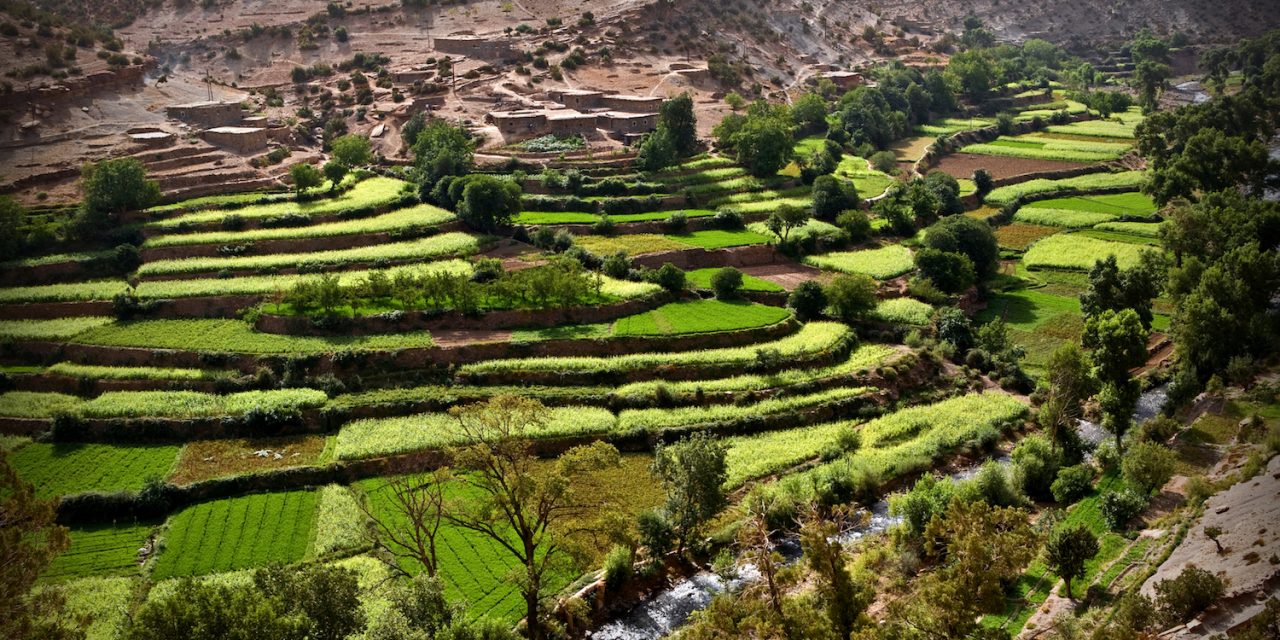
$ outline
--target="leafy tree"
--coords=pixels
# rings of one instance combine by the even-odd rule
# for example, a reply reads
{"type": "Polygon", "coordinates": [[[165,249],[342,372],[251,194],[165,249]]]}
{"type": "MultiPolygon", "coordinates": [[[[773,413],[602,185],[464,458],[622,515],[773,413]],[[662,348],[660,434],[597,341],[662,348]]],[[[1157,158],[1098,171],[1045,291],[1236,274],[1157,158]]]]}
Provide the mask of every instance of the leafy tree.
{"type": "Polygon", "coordinates": [[[1087,319],[1083,338],[1084,346],[1090,349],[1094,365],[1093,374],[1103,385],[1099,400],[1104,415],[1103,426],[1115,435],[1117,450],[1123,450],[1123,436],[1131,424],[1131,418],[1139,390],[1129,370],[1146,362],[1147,330],[1143,327],[1137,313],[1129,308],[1121,311],[1108,310],[1087,319]]]}
{"type": "Polygon", "coordinates": [[[864,274],[843,274],[834,278],[823,290],[829,304],[836,316],[844,322],[854,322],[876,308],[877,301],[875,280],[864,274]]]}
{"type": "Polygon", "coordinates": [[[500,228],[510,225],[512,219],[519,213],[521,204],[521,187],[513,181],[505,181],[489,175],[478,174],[466,177],[461,199],[457,206],[457,212],[460,219],[473,228],[481,231],[492,232],[500,228]]]}
{"type": "Polygon", "coordinates": [[[938,221],[930,226],[925,235],[925,244],[929,247],[946,252],[957,252],[965,254],[972,261],[976,277],[982,279],[994,273],[999,266],[999,248],[990,225],[982,221],[966,216],[951,216],[938,221]]]}
{"type": "Polygon", "coordinates": [[[806,563],[814,575],[819,599],[824,605],[828,619],[837,638],[846,638],[866,622],[865,611],[874,599],[876,593],[864,583],[856,582],[847,567],[847,560],[842,543],[837,539],[838,530],[834,522],[826,521],[814,514],[802,524],[800,532],[800,543],[806,563]]]}
{"type": "Polygon", "coordinates": [[[968,50],[952,56],[948,64],[945,72],[950,82],[959,87],[964,96],[973,103],[982,103],[988,96],[996,77],[995,63],[990,53],[984,50],[968,50]]]}
{"type": "Polygon", "coordinates": [[[924,185],[937,199],[939,203],[938,210],[939,214],[946,216],[958,214],[964,212],[964,206],[960,198],[960,187],[958,181],[950,175],[940,171],[933,171],[924,176],[924,185]]]}
{"type": "Polygon", "coordinates": [[[1123,475],[1127,483],[1143,494],[1148,494],[1164,485],[1172,477],[1176,461],[1176,455],[1166,447],[1157,443],[1144,441],[1133,445],[1123,458],[1121,466],[1123,475]]]}
{"type": "Polygon", "coordinates": [[[677,543],[677,553],[681,553],[699,534],[703,526],[728,503],[722,484],[727,477],[726,446],[709,433],[699,432],[683,438],[675,444],[656,446],[652,469],[654,474],[662,480],[666,495],[664,510],[667,518],[671,522],[677,543]]]}
{"type": "Polygon", "coordinates": [[[32,588],[56,555],[67,549],[71,542],[67,528],[56,524],[57,500],[42,500],[37,498],[33,485],[22,481],[10,464],[7,451],[0,450],[0,568],[0,636],[23,640],[70,640],[83,637],[82,625],[65,625],[60,614],[65,602],[55,591],[45,591],[31,595],[32,588]]]}
{"type": "Polygon", "coordinates": [[[252,585],[236,586],[183,579],[169,597],[148,600],[137,612],[127,635],[128,640],[252,640],[260,638],[271,638],[281,640],[305,640],[313,622],[300,610],[290,611],[286,602],[270,597],[252,585]]]}
{"type": "Polygon", "coordinates": [[[1091,466],[1084,464],[1076,465],[1062,468],[1053,482],[1050,489],[1055,501],[1065,505],[1070,505],[1087,495],[1091,488],[1094,471],[1091,466]]]}
{"type": "Polygon", "coordinates": [[[100,232],[113,228],[116,224],[119,215],[129,211],[144,209],[156,203],[160,197],[160,190],[157,182],[148,179],[145,166],[137,158],[116,158],[85,165],[81,172],[81,189],[83,196],[83,205],[73,224],[73,234],[78,237],[89,238],[100,232]]]}
{"type": "Polygon", "coordinates": [[[323,177],[331,182],[331,189],[336,189],[345,176],[348,174],[349,170],[347,166],[333,160],[331,160],[323,165],[322,169],[323,177]]]}
{"type": "Polygon", "coordinates": [[[563,525],[570,521],[588,522],[601,515],[607,500],[599,482],[599,471],[619,465],[619,454],[611,445],[601,442],[575,447],[562,454],[552,466],[540,464],[532,446],[532,434],[548,420],[548,410],[538,401],[510,396],[497,396],[486,402],[451,409],[463,442],[469,443],[449,451],[454,466],[469,470],[456,476],[466,497],[448,505],[445,517],[455,525],[484,536],[509,553],[523,568],[518,582],[525,604],[529,638],[539,640],[545,636],[540,616],[547,575],[582,546],[578,536],[587,534],[589,527],[574,527],[567,531],[563,525]]]}
{"type": "Polygon", "coordinates": [[[811,280],[803,282],[794,289],[788,297],[788,307],[794,310],[798,319],[802,321],[807,321],[820,317],[826,308],[828,303],[825,292],[820,284],[811,280]]]}
{"type": "Polygon", "coordinates": [[[860,202],[858,191],[852,181],[840,179],[831,175],[820,175],[813,182],[812,196],[813,200],[812,213],[814,217],[830,219],[836,217],[841,211],[857,209],[860,202]]]}
{"type": "Polygon", "coordinates": [[[1154,161],[1150,180],[1142,189],[1160,203],[1167,203],[1179,198],[1194,198],[1198,193],[1225,190],[1241,183],[1257,190],[1273,182],[1275,172],[1280,163],[1270,158],[1264,141],[1226,135],[1220,130],[1205,128],[1188,137],[1179,152],[1164,159],[1154,161]]]}
{"type": "Polygon", "coordinates": [[[1070,599],[1074,599],[1071,587],[1071,581],[1084,575],[1086,563],[1098,554],[1099,548],[1098,538],[1084,525],[1059,528],[1051,534],[1045,546],[1045,553],[1047,562],[1057,575],[1064,580],[1066,596],[1070,599]]]}
{"type": "Polygon", "coordinates": [[[22,247],[24,239],[20,230],[26,218],[25,210],[16,200],[8,196],[0,196],[0,252],[7,256],[15,256],[22,247]]]}
{"type": "Polygon", "coordinates": [[[802,95],[794,101],[791,111],[792,118],[800,133],[820,132],[826,129],[826,121],[827,109],[824,99],[815,93],[809,92],[802,95]]]}
{"type": "Polygon", "coordinates": [[[723,300],[733,299],[738,297],[743,284],[743,273],[734,267],[724,267],[716,272],[711,279],[711,284],[717,298],[723,300]]]}
{"type": "Polygon", "coordinates": [[[805,209],[785,203],[778,206],[777,210],[768,217],[765,222],[766,228],[777,236],[780,242],[784,243],[788,240],[790,231],[806,226],[810,219],[810,212],[805,209]]]}
{"type": "Polygon", "coordinates": [[[662,104],[659,110],[659,127],[663,128],[670,132],[677,155],[681,157],[691,155],[696,152],[698,146],[696,126],[696,117],[694,113],[692,99],[688,93],[684,93],[668,100],[662,104]]]}
{"type": "Polygon", "coordinates": [[[307,640],[341,640],[364,629],[365,618],[359,597],[360,590],[354,570],[324,565],[310,565],[300,568],[275,566],[255,571],[254,586],[268,598],[282,604],[288,614],[302,616],[308,623],[306,634],[307,640]]]}
{"type": "Polygon", "coordinates": [[[955,484],[949,479],[940,479],[929,473],[918,479],[909,492],[894,495],[889,498],[890,514],[902,517],[906,531],[913,537],[918,539],[924,532],[926,525],[936,516],[942,517],[946,512],[955,493],[955,484]]]}
{"type": "Polygon", "coordinates": [[[1132,83],[1139,93],[1139,102],[1147,114],[1156,110],[1159,98],[1164,89],[1169,78],[1172,74],[1171,68],[1167,65],[1148,60],[1144,60],[1135,66],[1132,83]]]}
{"type": "Polygon", "coordinates": [[[1060,456],[1054,451],[1048,438],[1040,435],[1033,435],[1025,438],[1015,447],[1012,456],[1015,466],[1015,479],[1019,489],[1026,495],[1035,499],[1045,499],[1051,495],[1050,488],[1056,477],[1061,466],[1060,456]]]}
{"type": "Polygon", "coordinates": [[[293,165],[290,169],[289,174],[294,186],[297,197],[301,198],[305,191],[319,186],[323,183],[324,175],[312,165],[304,163],[300,163],[293,165]]]}
{"type": "Polygon", "coordinates": [[[475,144],[465,129],[439,119],[431,119],[417,135],[413,147],[415,162],[415,169],[419,174],[421,182],[427,185],[434,185],[446,176],[464,176],[473,166],[475,144]]]}
{"type": "Polygon", "coordinates": [[[405,147],[411,149],[417,141],[418,136],[424,129],[427,123],[426,112],[420,110],[410,118],[401,129],[401,137],[405,147]]]}
{"type": "Polygon", "coordinates": [[[836,218],[835,225],[847,233],[851,242],[858,243],[864,242],[870,237],[872,230],[870,219],[865,212],[855,209],[850,209],[840,213],[836,218]]]}
{"type": "Polygon", "coordinates": [[[639,150],[636,161],[637,166],[643,171],[657,171],[675,164],[677,159],[677,151],[674,134],[662,124],[657,129],[646,137],[639,150]]]}
{"type": "Polygon", "coordinates": [[[1099,503],[1099,510],[1111,530],[1120,531],[1147,506],[1147,497],[1136,492],[1131,489],[1125,489],[1120,491],[1109,491],[1101,495],[1099,503]]]}
{"type": "Polygon", "coordinates": [[[348,134],[333,140],[330,148],[332,160],[348,168],[353,168],[369,164],[373,161],[373,155],[369,138],[356,134],[348,134]]]}
{"type": "Polygon", "coordinates": [[[951,345],[960,353],[966,352],[974,345],[974,338],[972,325],[969,319],[962,310],[956,307],[943,307],[937,311],[935,318],[935,329],[938,339],[951,345]]]}
{"type": "Polygon", "coordinates": [[[961,253],[941,251],[933,248],[925,248],[916,252],[914,258],[915,264],[921,275],[927,278],[942,291],[953,294],[963,291],[972,285],[975,280],[974,266],[969,257],[961,253]]]}
{"type": "Polygon", "coordinates": [[[1204,536],[1214,542],[1216,549],[1219,554],[1223,553],[1224,549],[1219,539],[1224,533],[1224,530],[1218,526],[1206,526],[1204,529],[1204,536]]]}
{"type": "Polygon", "coordinates": [[[789,123],[773,115],[749,115],[741,128],[733,137],[733,145],[736,151],[738,163],[744,167],[754,176],[763,178],[773,176],[791,160],[794,154],[794,143],[789,123]]]}
{"type": "Polygon", "coordinates": [[[1115,310],[1132,309],[1137,313],[1144,327],[1149,329],[1153,317],[1151,301],[1161,293],[1166,276],[1167,268],[1162,255],[1152,250],[1142,254],[1139,265],[1123,271],[1119,269],[1114,255],[1108,255],[1105,259],[1097,261],[1090,272],[1088,289],[1079,296],[1083,315],[1088,318],[1104,310],[1115,310]]]}

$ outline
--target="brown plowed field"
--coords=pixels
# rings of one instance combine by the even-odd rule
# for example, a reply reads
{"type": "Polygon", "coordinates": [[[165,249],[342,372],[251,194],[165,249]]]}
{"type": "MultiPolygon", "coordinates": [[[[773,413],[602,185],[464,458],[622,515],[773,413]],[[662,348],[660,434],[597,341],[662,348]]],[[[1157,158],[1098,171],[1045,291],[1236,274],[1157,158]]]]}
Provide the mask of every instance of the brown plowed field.
{"type": "Polygon", "coordinates": [[[1040,160],[957,153],[945,156],[935,169],[949,174],[957,178],[970,178],[976,169],[985,168],[997,180],[1033,173],[1062,170],[1085,167],[1087,163],[1078,163],[1048,160],[1040,160]]]}

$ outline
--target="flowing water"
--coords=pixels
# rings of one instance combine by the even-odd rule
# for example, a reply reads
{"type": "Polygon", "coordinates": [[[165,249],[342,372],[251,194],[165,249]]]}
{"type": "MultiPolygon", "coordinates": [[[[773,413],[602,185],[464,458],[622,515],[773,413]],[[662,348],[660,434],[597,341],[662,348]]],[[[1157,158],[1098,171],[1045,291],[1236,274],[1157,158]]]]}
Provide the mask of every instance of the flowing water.
{"type": "MultiPolygon", "coordinates": [[[[715,595],[727,589],[734,590],[759,579],[761,575],[754,565],[741,560],[736,568],[736,575],[727,582],[712,571],[702,571],[678,580],[635,607],[631,611],[587,634],[594,640],[657,640],[667,636],[684,624],[692,614],[706,607],[715,595]]],[[[858,525],[840,533],[833,538],[847,545],[855,545],[866,536],[886,531],[901,520],[890,515],[887,501],[881,500],[872,506],[858,525]]],[[[1157,415],[1167,398],[1167,384],[1142,393],[1133,419],[1139,424],[1157,415]]],[[[1081,420],[1079,428],[1082,438],[1095,445],[1110,436],[1107,432],[1091,422],[1081,420]]],[[[797,561],[802,557],[796,537],[788,537],[777,543],[776,550],[789,562],[797,561]]],[[[961,480],[974,476],[981,464],[974,464],[951,473],[952,479],[961,480]]],[[[999,462],[1009,462],[1007,453],[992,458],[999,462]]]]}

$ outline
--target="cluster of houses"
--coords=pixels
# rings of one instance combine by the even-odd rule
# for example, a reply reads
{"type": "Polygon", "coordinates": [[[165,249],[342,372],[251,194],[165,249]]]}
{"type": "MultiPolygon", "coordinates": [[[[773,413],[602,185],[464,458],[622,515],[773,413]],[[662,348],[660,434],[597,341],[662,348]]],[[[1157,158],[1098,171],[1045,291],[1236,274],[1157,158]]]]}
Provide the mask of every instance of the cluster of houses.
{"type": "Polygon", "coordinates": [[[645,96],[629,95],[592,90],[568,89],[554,89],[547,92],[552,104],[545,107],[504,111],[494,111],[487,114],[485,120],[495,126],[508,143],[549,135],[565,136],[578,135],[594,137],[602,131],[606,135],[628,142],[657,128],[658,111],[665,99],[661,96],[645,96]]]}

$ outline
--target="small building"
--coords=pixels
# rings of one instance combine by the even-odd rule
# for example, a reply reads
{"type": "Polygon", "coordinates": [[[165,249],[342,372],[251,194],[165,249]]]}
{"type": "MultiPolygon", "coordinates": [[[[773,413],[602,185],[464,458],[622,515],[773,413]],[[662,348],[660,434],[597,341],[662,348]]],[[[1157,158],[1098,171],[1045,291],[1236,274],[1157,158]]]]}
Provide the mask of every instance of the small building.
{"type": "Polygon", "coordinates": [[[537,110],[516,110],[518,111],[491,112],[484,118],[495,125],[504,138],[509,141],[537,137],[545,134],[547,127],[547,115],[545,111],[537,110]]]}
{"type": "Polygon", "coordinates": [[[861,74],[849,71],[826,71],[816,75],[820,79],[829,80],[839,88],[843,90],[847,90],[863,85],[863,78],[861,74]]]}
{"type": "Polygon", "coordinates": [[[242,118],[242,109],[238,102],[205,101],[192,103],[173,105],[166,107],[166,115],[171,118],[202,127],[221,127],[235,124],[240,122],[242,118]]]}
{"type": "Polygon", "coordinates": [[[567,108],[584,111],[597,108],[604,93],[600,91],[567,89],[553,89],[548,92],[549,97],[554,101],[563,105],[567,108]]]}
{"type": "Polygon", "coordinates": [[[650,132],[656,129],[658,121],[658,113],[628,113],[612,111],[597,115],[597,127],[607,131],[619,137],[625,137],[630,134],[641,134],[650,132]]]}
{"type": "Polygon", "coordinates": [[[258,152],[266,149],[268,141],[268,134],[267,129],[259,127],[246,127],[224,126],[208,129],[202,133],[202,137],[212,144],[230,149],[242,155],[258,152]]]}
{"type": "Polygon", "coordinates": [[[566,110],[562,112],[551,112],[546,116],[547,128],[547,133],[562,136],[582,135],[586,136],[594,134],[597,128],[597,115],[566,110]]]}
{"type": "Polygon", "coordinates": [[[648,113],[657,112],[661,105],[665,102],[665,98],[658,96],[641,96],[618,94],[605,94],[600,98],[599,105],[607,110],[635,113],[648,113]]]}

